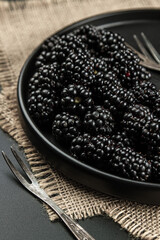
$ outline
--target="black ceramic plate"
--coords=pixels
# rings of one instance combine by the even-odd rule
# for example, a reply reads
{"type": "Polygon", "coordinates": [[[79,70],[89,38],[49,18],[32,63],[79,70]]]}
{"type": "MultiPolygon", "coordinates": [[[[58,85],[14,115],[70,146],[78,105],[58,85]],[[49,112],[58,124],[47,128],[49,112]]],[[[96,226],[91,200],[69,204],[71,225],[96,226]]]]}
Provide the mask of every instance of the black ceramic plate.
{"type": "MultiPolygon", "coordinates": [[[[160,204],[160,184],[146,183],[130,180],[106,173],[84,164],[73,158],[61,147],[52,139],[50,135],[38,129],[38,128],[31,119],[28,113],[26,103],[26,90],[27,82],[32,73],[35,59],[39,52],[39,46],[30,56],[25,63],[20,74],[18,85],[18,100],[21,120],[25,130],[30,139],[37,148],[45,155],[47,160],[55,167],[69,177],[79,182],[97,190],[108,194],[126,199],[152,204],[160,204]]],[[[55,34],[60,35],[69,32],[85,24],[91,24],[96,26],[99,28],[105,28],[119,33],[124,36],[127,42],[134,46],[133,34],[139,34],[143,31],[149,38],[160,53],[160,33],[159,29],[160,25],[160,10],[135,10],[133,11],[129,11],[110,13],[95,16],[73,24],[58,32],[55,34]]],[[[152,72],[152,81],[160,88],[160,74],[152,72]]]]}

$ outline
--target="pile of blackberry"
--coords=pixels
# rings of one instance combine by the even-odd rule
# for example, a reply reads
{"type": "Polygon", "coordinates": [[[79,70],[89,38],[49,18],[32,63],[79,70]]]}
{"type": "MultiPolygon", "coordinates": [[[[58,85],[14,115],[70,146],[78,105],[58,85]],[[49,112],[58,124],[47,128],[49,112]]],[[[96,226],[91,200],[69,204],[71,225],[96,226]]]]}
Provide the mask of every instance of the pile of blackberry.
{"type": "Polygon", "coordinates": [[[28,84],[28,96],[27,101],[28,107],[28,111],[34,122],[43,130],[47,130],[58,143],[68,151],[71,156],[83,162],[99,169],[116,175],[134,180],[141,181],[160,182],[160,94],[154,84],[150,82],[151,75],[145,68],[141,66],[139,57],[125,44],[125,40],[120,34],[109,31],[105,29],[98,29],[94,26],[90,25],[85,25],[70,33],[59,36],[55,35],[47,39],[42,45],[39,54],[36,58],[34,67],[35,71],[29,79],[28,84]]]}

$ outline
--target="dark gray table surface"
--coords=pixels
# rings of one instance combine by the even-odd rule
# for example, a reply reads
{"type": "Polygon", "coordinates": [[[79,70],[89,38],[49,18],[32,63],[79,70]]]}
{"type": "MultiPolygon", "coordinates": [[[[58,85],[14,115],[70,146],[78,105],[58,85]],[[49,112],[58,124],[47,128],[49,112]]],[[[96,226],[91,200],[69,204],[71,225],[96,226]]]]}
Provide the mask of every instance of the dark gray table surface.
{"type": "MultiPolygon", "coordinates": [[[[13,175],[0,154],[0,240],[19,240],[23,239],[28,240],[52,240],[50,239],[59,240],[67,240],[74,239],[62,222],[58,221],[53,223],[49,221],[48,215],[43,207],[41,202],[34,197],[20,185],[13,175]]],[[[97,240],[127,240],[131,239],[128,233],[120,228],[121,227],[110,218],[106,216],[99,216],[88,219],[79,221],[79,224],[83,227],[97,240]]],[[[13,158],[9,148],[11,144],[12,145],[16,146],[16,144],[7,134],[0,130],[0,151],[3,150],[12,158],[13,158]]]]}

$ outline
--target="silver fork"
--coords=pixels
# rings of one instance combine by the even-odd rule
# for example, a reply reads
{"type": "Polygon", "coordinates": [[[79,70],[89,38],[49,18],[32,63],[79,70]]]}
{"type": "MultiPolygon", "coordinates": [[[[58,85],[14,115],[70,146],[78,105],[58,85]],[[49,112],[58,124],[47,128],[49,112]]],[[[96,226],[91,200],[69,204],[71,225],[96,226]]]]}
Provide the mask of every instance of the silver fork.
{"type": "Polygon", "coordinates": [[[13,147],[11,147],[11,150],[14,156],[21,167],[30,180],[31,182],[30,184],[15,167],[13,164],[7,156],[3,150],[2,153],[2,154],[6,162],[13,173],[23,186],[33,194],[51,207],[58,215],[63,221],[70,230],[78,240],[95,240],[92,236],[87,233],[82,227],[71,218],[61,209],[57,206],[54,202],[39,185],[36,179],[33,174],[27,166],[22,160],[13,147]]]}
{"type": "Polygon", "coordinates": [[[160,71],[160,55],[157,51],[153,45],[142,31],[141,36],[144,42],[144,45],[140,39],[136,36],[138,35],[133,35],[134,39],[136,42],[142,53],[141,53],[138,51],[133,47],[130,44],[126,43],[127,47],[128,47],[139,56],[140,60],[141,58],[140,64],[146,67],[147,68],[158,71],[160,71]],[[148,48],[148,52],[147,50],[148,48]]]}

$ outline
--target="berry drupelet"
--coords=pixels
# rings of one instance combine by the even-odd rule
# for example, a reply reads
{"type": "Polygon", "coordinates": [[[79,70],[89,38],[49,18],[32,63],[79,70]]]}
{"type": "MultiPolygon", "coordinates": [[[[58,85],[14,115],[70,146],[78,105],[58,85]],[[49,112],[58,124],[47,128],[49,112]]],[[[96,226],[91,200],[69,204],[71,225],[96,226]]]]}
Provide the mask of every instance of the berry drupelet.
{"type": "Polygon", "coordinates": [[[123,113],[123,112],[118,110],[114,103],[113,104],[110,100],[106,99],[104,102],[103,107],[104,105],[104,108],[108,109],[111,113],[116,121],[118,119],[119,121],[121,117],[122,119],[123,113]]]}
{"type": "Polygon", "coordinates": [[[51,60],[51,55],[52,49],[60,40],[60,39],[57,35],[53,36],[44,41],[44,42],[41,47],[40,52],[40,53],[36,59],[35,66],[37,68],[41,67],[45,64],[49,64],[54,62],[52,61],[51,60]]]}
{"type": "Polygon", "coordinates": [[[112,172],[120,176],[134,180],[143,181],[147,181],[151,174],[151,165],[150,161],[149,161],[139,153],[135,152],[132,148],[128,147],[116,147],[112,157],[109,161],[109,165],[112,172]]]}
{"type": "Polygon", "coordinates": [[[137,104],[138,103],[140,103],[149,107],[153,108],[154,105],[156,100],[158,97],[158,92],[156,86],[152,83],[148,81],[141,81],[139,82],[134,86],[132,90],[135,96],[137,104]]]}
{"type": "Polygon", "coordinates": [[[97,71],[96,69],[96,75],[93,81],[93,83],[91,87],[93,92],[93,95],[101,101],[105,98],[105,96],[109,90],[111,90],[115,88],[121,87],[121,85],[120,81],[119,81],[114,73],[110,71],[108,72],[106,66],[106,71],[97,71]]]}
{"type": "Polygon", "coordinates": [[[105,135],[109,135],[113,133],[115,123],[113,118],[112,115],[109,110],[104,108],[100,106],[95,106],[93,109],[93,110],[87,112],[84,118],[84,132],[88,132],[92,135],[99,135],[97,134],[105,135]]]}
{"type": "Polygon", "coordinates": [[[74,139],[73,140],[71,146],[71,150],[72,156],[81,161],[96,167],[106,169],[107,165],[107,163],[111,157],[113,153],[114,149],[114,142],[106,136],[96,135],[98,136],[92,136],[86,133],[82,134],[84,135],[80,135],[74,139]]]}
{"type": "Polygon", "coordinates": [[[79,133],[80,127],[80,120],[77,116],[69,114],[70,113],[63,112],[58,114],[57,114],[54,119],[52,126],[52,133],[56,138],[58,141],[67,143],[68,145],[72,140],[72,139],[76,137],[79,133]]]}
{"type": "Polygon", "coordinates": [[[81,36],[82,40],[87,46],[87,47],[93,55],[94,56],[98,56],[100,55],[107,58],[111,59],[114,54],[120,49],[125,49],[126,47],[124,43],[124,38],[117,33],[111,32],[112,31],[107,31],[102,29],[98,29],[94,26],[90,25],[86,25],[81,27],[77,30],[75,32],[76,35],[81,36]]]}
{"type": "Polygon", "coordinates": [[[92,54],[97,55],[100,50],[99,42],[101,38],[101,34],[99,30],[94,26],[90,25],[86,25],[81,27],[75,31],[76,36],[80,36],[82,40],[87,46],[87,47],[91,52],[92,54]]]}
{"type": "Polygon", "coordinates": [[[137,137],[137,140],[140,139],[142,129],[145,125],[148,122],[152,121],[153,117],[152,113],[151,113],[149,108],[145,106],[136,104],[134,105],[130,105],[128,108],[128,110],[124,115],[122,123],[124,129],[127,133],[130,138],[135,140],[137,137]]]}
{"type": "Polygon", "coordinates": [[[63,62],[61,70],[64,76],[62,80],[65,85],[70,83],[77,84],[82,84],[85,86],[89,86],[92,84],[95,77],[94,61],[88,57],[89,56],[84,53],[79,51],[78,53],[71,52],[65,61],[63,62]]]}
{"type": "Polygon", "coordinates": [[[93,105],[92,94],[89,89],[85,86],[79,85],[70,84],[62,90],[61,97],[61,106],[64,111],[67,111],[81,116],[88,110],[92,109],[93,105]]]}
{"type": "Polygon", "coordinates": [[[155,101],[155,103],[153,107],[153,111],[155,115],[159,118],[160,118],[160,94],[159,92],[158,97],[155,101]]]}
{"type": "Polygon", "coordinates": [[[59,63],[57,64],[62,64],[66,59],[70,53],[71,52],[77,53],[76,52],[80,51],[78,50],[88,53],[88,49],[87,51],[85,44],[82,41],[80,37],[75,35],[74,33],[68,33],[70,34],[63,35],[60,37],[53,37],[47,41],[42,45],[42,49],[40,55],[37,57],[35,65],[38,67],[42,66],[44,64],[49,64],[55,62],[59,63]]]}
{"type": "Polygon", "coordinates": [[[76,36],[72,33],[68,33],[70,34],[62,35],[59,42],[52,48],[51,55],[51,59],[52,61],[56,61],[60,64],[62,64],[66,59],[71,52],[72,52],[76,53],[80,51],[81,53],[83,50],[83,53],[88,54],[89,54],[88,50],[87,50],[85,45],[81,40],[81,38],[76,36]]]}
{"type": "Polygon", "coordinates": [[[98,44],[100,50],[100,54],[104,57],[110,61],[108,62],[112,62],[114,58],[113,57],[119,50],[126,49],[125,43],[124,42],[124,38],[117,33],[111,32],[112,31],[108,31],[101,29],[103,30],[99,30],[100,34],[100,36],[98,44]]]}
{"type": "Polygon", "coordinates": [[[114,70],[117,75],[118,79],[120,79],[122,84],[125,88],[129,88],[134,86],[139,80],[143,80],[146,79],[146,80],[150,79],[151,75],[146,70],[146,69],[139,64],[140,60],[138,56],[131,51],[131,50],[127,48],[128,49],[121,50],[117,52],[113,58],[112,69],[114,70]]]}
{"type": "Polygon", "coordinates": [[[111,83],[111,87],[110,89],[106,88],[105,87],[105,91],[103,91],[104,106],[107,108],[109,108],[111,110],[111,105],[112,107],[113,112],[111,111],[112,113],[115,117],[117,116],[119,117],[119,121],[123,116],[124,112],[126,112],[129,106],[134,104],[135,103],[135,99],[134,94],[130,91],[122,87],[118,86],[114,84],[113,86],[111,83]]]}
{"type": "Polygon", "coordinates": [[[58,93],[58,89],[60,86],[58,80],[55,75],[56,69],[56,67],[52,65],[44,65],[44,66],[37,70],[37,71],[29,81],[28,88],[28,109],[31,116],[38,124],[48,123],[52,120],[53,116],[55,113],[59,103],[59,98],[57,94],[58,93]]]}
{"type": "Polygon", "coordinates": [[[120,131],[116,132],[113,136],[112,134],[111,139],[115,142],[115,146],[118,147],[134,147],[134,144],[132,140],[130,139],[125,131],[120,131]]]}
{"type": "Polygon", "coordinates": [[[142,144],[146,146],[148,150],[154,153],[156,153],[160,152],[160,119],[158,118],[154,118],[153,120],[146,123],[142,129],[142,133],[141,138],[142,144]]]}
{"type": "Polygon", "coordinates": [[[151,166],[151,180],[155,182],[160,183],[160,155],[152,155],[154,156],[150,156],[151,166]]]}

